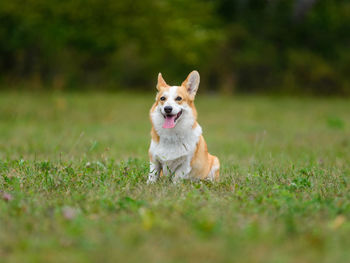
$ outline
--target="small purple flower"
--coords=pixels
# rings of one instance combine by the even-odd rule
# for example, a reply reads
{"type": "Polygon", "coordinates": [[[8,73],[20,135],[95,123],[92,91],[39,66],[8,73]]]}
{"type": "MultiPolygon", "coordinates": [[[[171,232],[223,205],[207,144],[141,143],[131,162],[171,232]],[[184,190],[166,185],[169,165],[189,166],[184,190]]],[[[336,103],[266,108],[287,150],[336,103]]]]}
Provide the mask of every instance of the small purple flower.
{"type": "Polygon", "coordinates": [[[11,194],[7,193],[3,193],[2,195],[2,199],[7,202],[11,201],[12,199],[13,201],[13,196],[11,194]]]}

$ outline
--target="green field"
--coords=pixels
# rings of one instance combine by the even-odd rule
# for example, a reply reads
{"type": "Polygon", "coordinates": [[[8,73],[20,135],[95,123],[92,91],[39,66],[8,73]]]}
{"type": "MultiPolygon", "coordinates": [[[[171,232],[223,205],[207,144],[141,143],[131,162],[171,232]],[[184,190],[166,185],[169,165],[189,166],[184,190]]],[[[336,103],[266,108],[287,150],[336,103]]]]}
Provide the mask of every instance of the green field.
{"type": "Polygon", "coordinates": [[[348,262],[350,254],[350,101],[345,99],[244,97],[209,97],[198,92],[197,101],[198,116],[210,151],[221,159],[221,180],[217,183],[192,183],[187,181],[174,185],[166,177],[154,185],[146,185],[148,167],[147,152],[150,139],[149,109],[153,102],[153,95],[131,94],[43,94],[0,93],[0,262],[275,262],[348,262]]]}

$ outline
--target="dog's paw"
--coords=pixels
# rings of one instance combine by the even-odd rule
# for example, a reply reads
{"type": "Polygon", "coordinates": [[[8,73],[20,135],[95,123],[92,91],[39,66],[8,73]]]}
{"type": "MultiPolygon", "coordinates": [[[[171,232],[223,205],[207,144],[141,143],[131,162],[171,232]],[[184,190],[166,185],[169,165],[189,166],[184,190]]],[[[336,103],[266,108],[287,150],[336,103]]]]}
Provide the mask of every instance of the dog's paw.
{"type": "Polygon", "coordinates": [[[181,177],[175,176],[172,178],[172,183],[175,185],[179,184],[183,179],[181,177]]]}
{"type": "Polygon", "coordinates": [[[148,186],[150,184],[154,184],[157,180],[157,178],[153,176],[149,176],[148,180],[147,181],[148,186]]]}

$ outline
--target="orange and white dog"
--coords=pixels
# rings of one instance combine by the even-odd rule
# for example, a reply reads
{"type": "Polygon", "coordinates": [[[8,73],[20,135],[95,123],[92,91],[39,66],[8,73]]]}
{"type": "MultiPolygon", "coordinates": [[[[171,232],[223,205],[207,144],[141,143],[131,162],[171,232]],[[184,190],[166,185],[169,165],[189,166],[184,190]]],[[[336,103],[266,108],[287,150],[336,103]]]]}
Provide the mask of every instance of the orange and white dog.
{"type": "Polygon", "coordinates": [[[188,76],[181,86],[169,86],[162,77],[160,72],[158,76],[157,91],[156,100],[150,111],[150,117],[152,125],[151,136],[151,144],[149,149],[150,165],[150,171],[148,179],[148,183],[154,182],[162,175],[173,175],[174,183],[181,179],[201,179],[214,181],[219,178],[219,170],[220,166],[218,158],[209,154],[206,143],[202,135],[202,129],[197,120],[197,112],[194,104],[194,100],[200,81],[200,77],[198,71],[192,71],[188,76]]]}

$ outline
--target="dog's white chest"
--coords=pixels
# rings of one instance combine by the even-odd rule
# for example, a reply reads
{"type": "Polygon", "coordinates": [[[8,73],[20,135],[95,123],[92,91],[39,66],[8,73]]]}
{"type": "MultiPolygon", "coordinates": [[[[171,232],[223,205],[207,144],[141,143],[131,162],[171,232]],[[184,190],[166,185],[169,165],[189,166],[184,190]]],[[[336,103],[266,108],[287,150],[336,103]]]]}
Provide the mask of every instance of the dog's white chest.
{"type": "Polygon", "coordinates": [[[171,170],[175,170],[179,165],[187,159],[192,157],[195,151],[200,136],[202,132],[201,128],[198,124],[196,128],[186,132],[178,131],[167,131],[166,133],[160,134],[160,138],[158,143],[153,141],[151,143],[150,152],[157,161],[164,165],[168,166],[171,170]]]}

